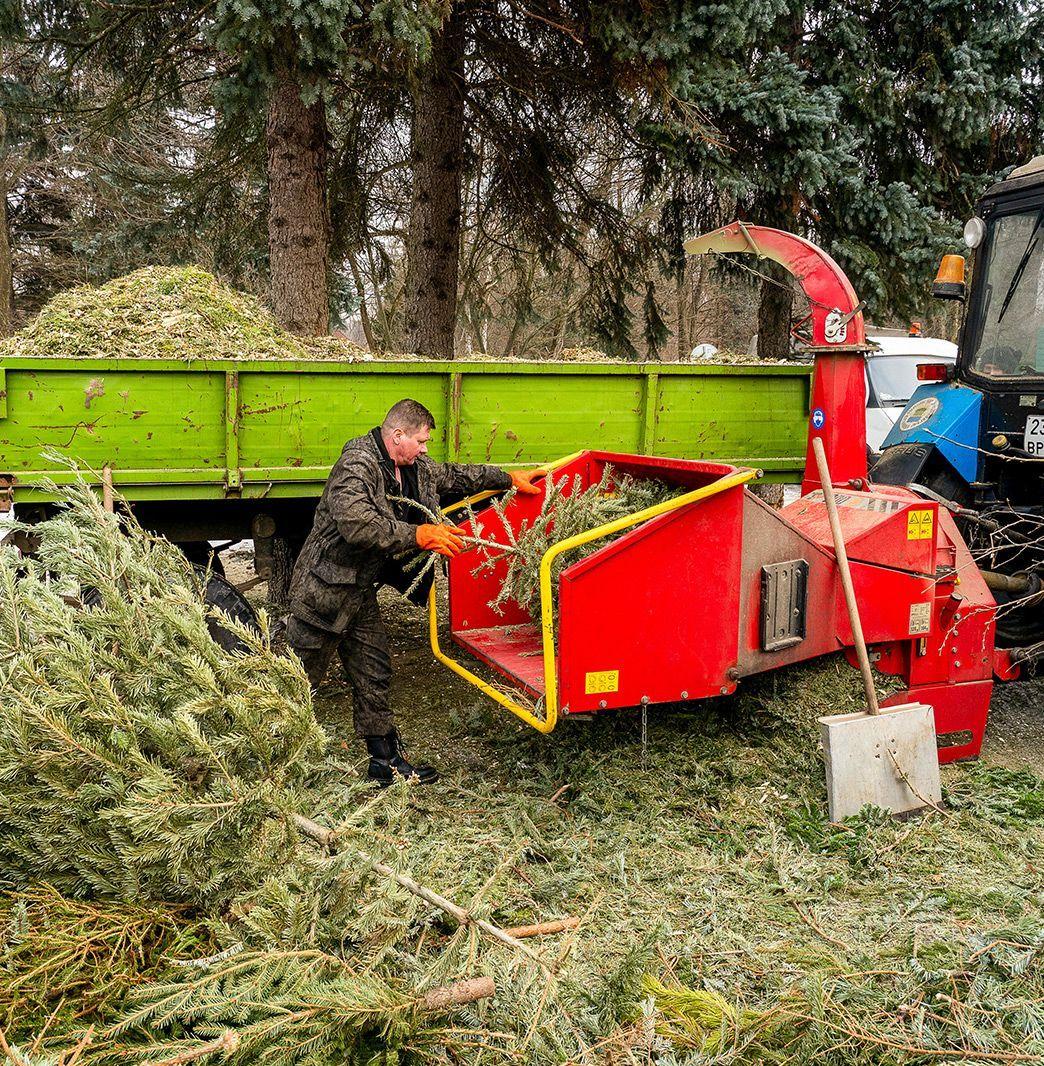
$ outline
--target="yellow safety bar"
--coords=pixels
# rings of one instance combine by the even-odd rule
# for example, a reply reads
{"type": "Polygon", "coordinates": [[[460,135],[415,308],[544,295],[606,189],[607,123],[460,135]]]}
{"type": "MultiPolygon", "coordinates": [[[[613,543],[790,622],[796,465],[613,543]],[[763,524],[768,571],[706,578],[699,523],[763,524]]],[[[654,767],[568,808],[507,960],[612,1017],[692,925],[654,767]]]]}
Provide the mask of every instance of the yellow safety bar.
{"type": "MultiPolygon", "coordinates": [[[[443,509],[443,513],[446,514],[503,493],[506,490],[488,490],[453,504],[443,509]]],[[[545,474],[549,474],[569,463],[585,453],[583,452],[576,452],[546,464],[539,465],[536,469],[542,470],[545,474]]]]}
{"type": "MultiPolygon", "coordinates": [[[[545,697],[545,717],[537,717],[531,710],[512,699],[445,654],[439,645],[436,596],[434,584],[429,595],[429,632],[431,647],[436,659],[525,722],[544,734],[550,733],[555,727],[558,715],[556,657],[552,592],[552,566],[556,558],[567,551],[710,497],[760,477],[762,472],[751,468],[720,479],[708,485],[563,540],[550,547],[542,556],[539,573],[545,697]]],[[[543,468],[550,472],[577,457],[578,453],[543,468]]]]}

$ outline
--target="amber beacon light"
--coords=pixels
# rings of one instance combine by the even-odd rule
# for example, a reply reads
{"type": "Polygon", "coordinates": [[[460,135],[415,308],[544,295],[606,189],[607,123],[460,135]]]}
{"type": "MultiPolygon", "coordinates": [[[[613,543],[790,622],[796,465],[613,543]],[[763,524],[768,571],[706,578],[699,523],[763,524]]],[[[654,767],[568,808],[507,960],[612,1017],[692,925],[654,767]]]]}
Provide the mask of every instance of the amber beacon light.
{"type": "Polygon", "coordinates": [[[932,288],[932,295],[937,298],[963,300],[965,296],[965,260],[963,256],[956,254],[948,254],[943,256],[932,288]]]}

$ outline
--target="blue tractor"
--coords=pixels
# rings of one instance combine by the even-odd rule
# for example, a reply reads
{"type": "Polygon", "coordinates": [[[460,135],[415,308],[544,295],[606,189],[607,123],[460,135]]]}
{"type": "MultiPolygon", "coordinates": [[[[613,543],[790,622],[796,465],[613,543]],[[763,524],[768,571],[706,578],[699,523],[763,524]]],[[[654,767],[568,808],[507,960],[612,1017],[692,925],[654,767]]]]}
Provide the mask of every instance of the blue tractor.
{"type": "Polygon", "coordinates": [[[878,483],[908,486],[950,508],[999,604],[997,644],[1011,649],[1014,661],[1029,661],[1044,655],[1044,156],[1039,156],[984,193],[975,216],[965,226],[964,240],[974,255],[970,292],[965,300],[964,261],[961,256],[945,256],[933,290],[936,296],[966,301],[956,366],[927,364],[918,367],[919,386],[886,440],[870,475],[878,483]]]}

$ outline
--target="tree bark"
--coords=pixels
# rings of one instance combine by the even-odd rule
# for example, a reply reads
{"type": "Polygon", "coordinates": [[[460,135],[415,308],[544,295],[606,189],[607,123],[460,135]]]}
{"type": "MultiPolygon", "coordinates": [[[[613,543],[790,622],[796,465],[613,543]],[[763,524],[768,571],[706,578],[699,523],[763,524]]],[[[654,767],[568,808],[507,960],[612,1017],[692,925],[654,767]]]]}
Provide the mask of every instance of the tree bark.
{"type": "Polygon", "coordinates": [[[495,995],[495,981],[489,977],[478,977],[460,981],[453,984],[432,989],[427,992],[418,999],[417,1006],[421,1012],[442,1012],[454,1007],[465,1005],[495,995]]]}
{"type": "Polygon", "coordinates": [[[0,109],[0,337],[5,336],[11,332],[13,327],[13,264],[8,225],[7,208],[8,173],[4,147],[6,128],[6,117],[0,109]]]}
{"type": "Polygon", "coordinates": [[[272,310],[277,320],[288,330],[302,336],[326,334],[329,327],[329,291],[328,284],[330,228],[327,194],[327,130],[325,105],[321,99],[309,105],[304,102],[294,63],[288,58],[278,65],[268,105],[266,129],[269,194],[269,249],[272,310]]]}
{"type": "MultiPolygon", "coordinates": [[[[793,292],[790,273],[774,262],[766,262],[764,272],[770,281],[762,281],[758,317],[758,336],[757,353],[760,358],[788,358],[790,354],[790,333],[793,304],[793,292]]],[[[777,27],[783,39],[783,52],[800,65],[805,17],[804,3],[797,3],[782,14],[777,27]]],[[[781,190],[778,201],[765,216],[768,224],[790,232],[797,231],[801,204],[800,188],[794,184],[781,190]]]]}
{"type": "Polygon", "coordinates": [[[432,44],[430,60],[418,73],[413,92],[412,169],[412,203],[407,247],[408,265],[405,286],[406,349],[428,357],[453,358],[457,307],[464,133],[464,104],[463,97],[464,17],[457,4],[432,44]]]}
{"type": "Polygon", "coordinates": [[[12,287],[13,275],[12,255],[9,238],[6,205],[6,184],[4,176],[0,173],[0,338],[7,335],[13,331],[13,291],[12,287]]]}
{"type": "Polygon", "coordinates": [[[367,346],[371,352],[375,350],[374,339],[366,301],[366,291],[354,252],[347,257],[360,300],[359,307],[360,320],[367,346]]]}
{"type": "Polygon", "coordinates": [[[769,280],[762,281],[758,315],[758,329],[757,354],[759,358],[786,359],[790,353],[790,332],[793,296],[789,286],[791,275],[778,264],[764,260],[760,265],[761,271],[769,280]]]}

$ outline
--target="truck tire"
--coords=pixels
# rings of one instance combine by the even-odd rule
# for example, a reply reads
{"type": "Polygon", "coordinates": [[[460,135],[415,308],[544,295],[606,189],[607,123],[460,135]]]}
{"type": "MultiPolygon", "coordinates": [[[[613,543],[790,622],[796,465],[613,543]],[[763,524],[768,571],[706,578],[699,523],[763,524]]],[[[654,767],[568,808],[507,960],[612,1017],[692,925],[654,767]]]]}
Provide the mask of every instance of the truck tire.
{"type": "Polygon", "coordinates": [[[223,577],[225,576],[225,568],[218,552],[214,551],[208,541],[178,542],[177,546],[196,568],[204,570],[209,566],[213,572],[223,577]]]}
{"type": "MultiPolygon", "coordinates": [[[[207,584],[205,591],[205,600],[208,605],[221,611],[237,622],[256,633],[260,632],[258,620],[253,608],[243,594],[222,576],[218,575],[212,571],[208,575],[197,570],[200,581],[207,575],[207,584]]],[[[217,644],[227,651],[245,650],[246,646],[241,638],[224,626],[214,616],[208,616],[207,623],[211,636],[217,644]]]]}
{"type": "MultiPolygon", "coordinates": [[[[216,608],[237,622],[256,633],[260,633],[257,616],[244,595],[223,577],[198,566],[192,566],[200,587],[206,582],[204,597],[207,605],[216,608]]],[[[245,650],[246,646],[242,639],[228,628],[215,616],[207,615],[207,626],[212,639],[226,651],[245,650]]],[[[83,589],[80,599],[85,608],[90,608],[98,605],[100,596],[95,588],[83,589]]]]}

